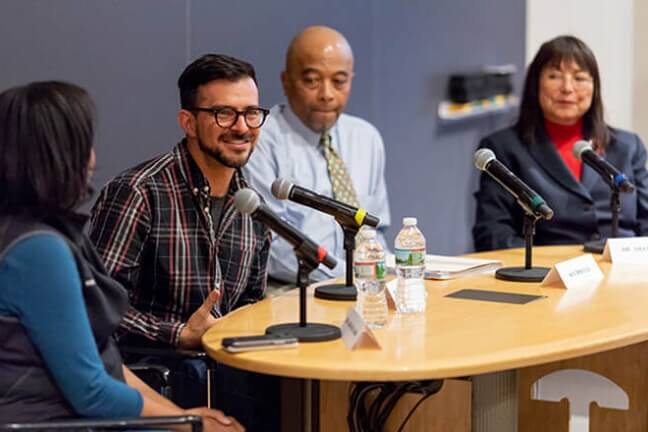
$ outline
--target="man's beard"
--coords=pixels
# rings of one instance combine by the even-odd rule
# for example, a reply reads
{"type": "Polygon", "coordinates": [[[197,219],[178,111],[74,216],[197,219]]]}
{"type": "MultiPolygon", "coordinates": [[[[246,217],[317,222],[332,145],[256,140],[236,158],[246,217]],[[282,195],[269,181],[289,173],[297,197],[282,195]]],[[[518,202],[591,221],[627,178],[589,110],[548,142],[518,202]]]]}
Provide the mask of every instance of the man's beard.
{"type": "MultiPolygon", "coordinates": [[[[247,163],[253,151],[253,146],[251,146],[250,150],[244,160],[233,159],[226,157],[222,149],[218,148],[209,148],[198,136],[198,143],[199,147],[203,153],[217,161],[224,166],[231,168],[241,168],[247,163]]],[[[242,139],[246,139],[252,142],[253,136],[250,134],[232,134],[225,135],[223,138],[242,139]]]]}

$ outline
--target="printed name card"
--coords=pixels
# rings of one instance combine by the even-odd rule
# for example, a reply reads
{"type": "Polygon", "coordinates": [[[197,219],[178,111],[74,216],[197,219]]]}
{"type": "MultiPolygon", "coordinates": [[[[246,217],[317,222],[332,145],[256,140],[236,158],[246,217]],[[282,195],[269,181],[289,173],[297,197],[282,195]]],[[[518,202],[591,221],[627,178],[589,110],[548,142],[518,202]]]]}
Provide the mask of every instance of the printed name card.
{"type": "Polygon", "coordinates": [[[385,284],[386,289],[385,292],[388,310],[398,311],[396,299],[397,286],[398,280],[394,279],[389,282],[385,284]]]}
{"type": "Polygon", "coordinates": [[[542,286],[553,285],[559,285],[564,288],[568,289],[596,284],[603,278],[603,274],[596,262],[591,254],[587,254],[558,263],[553,266],[542,282],[542,286]]]}
{"type": "Polygon", "coordinates": [[[628,263],[635,263],[640,262],[644,263],[648,262],[648,237],[636,237],[632,238],[611,238],[607,240],[603,254],[603,260],[615,263],[621,262],[628,263]]]}
{"type": "Polygon", "coordinates": [[[341,331],[342,339],[346,347],[351,350],[354,350],[358,348],[381,349],[380,344],[371,330],[366,324],[362,317],[355,308],[350,308],[346,318],[341,327],[341,331]]]}

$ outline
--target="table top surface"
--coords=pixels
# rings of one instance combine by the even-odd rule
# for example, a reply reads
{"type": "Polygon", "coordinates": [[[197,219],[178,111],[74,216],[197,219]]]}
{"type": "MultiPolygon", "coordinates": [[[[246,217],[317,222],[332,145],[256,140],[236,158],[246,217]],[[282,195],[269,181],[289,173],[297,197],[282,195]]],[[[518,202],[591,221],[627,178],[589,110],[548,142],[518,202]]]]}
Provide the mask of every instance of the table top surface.
{"type": "MultiPolygon", "coordinates": [[[[221,340],[225,337],[261,334],[272,324],[298,321],[298,289],[239,309],[220,320],[203,337],[204,348],[211,357],[223,363],[242,369],[282,376],[334,380],[403,380],[459,377],[512,369],[592,354],[648,340],[648,265],[603,262],[600,255],[594,255],[606,278],[588,289],[568,290],[555,287],[544,287],[537,283],[519,283],[497,280],[492,273],[441,281],[425,281],[428,294],[426,313],[403,315],[390,311],[387,326],[373,331],[381,346],[381,350],[371,349],[348,350],[341,340],[313,343],[300,343],[298,348],[229,354],[221,348],[221,340]],[[540,295],[545,297],[522,305],[447,298],[447,294],[465,288],[540,295]]],[[[307,310],[308,322],[320,322],[341,325],[354,302],[335,302],[313,298],[312,287],[308,290],[307,310]]],[[[554,264],[583,254],[580,246],[534,247],[532,264],[550,267],[554,264]]],[[[523,263],[524,249],[513,249],[468,255],[474,257],[502,260],[503,266],[518,266],[523,263]]]]}

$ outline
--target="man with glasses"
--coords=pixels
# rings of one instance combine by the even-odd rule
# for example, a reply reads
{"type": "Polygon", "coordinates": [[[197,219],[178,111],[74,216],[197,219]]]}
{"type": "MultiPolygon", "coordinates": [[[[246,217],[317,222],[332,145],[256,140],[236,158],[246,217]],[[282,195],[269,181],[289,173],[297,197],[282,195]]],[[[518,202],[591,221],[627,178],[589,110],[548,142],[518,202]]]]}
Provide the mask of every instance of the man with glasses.
{"type": "MultiPolygon", "coordinates": [[[[104,260],[107,270],[129,290],[131,307],[121,325],[120,344],[188,349],[200,349],[202,336],[218,318],[237,308],[262,299],[266,286],[266,267],[270,242],[270,231],[262,224],[235,210],[233,203],[234,193],[248,186],[240,170],[253,152],[268,111],[259,106],[259,96],[254,69],[250,64],[228,56],[209,54],[197,59],[186,68],[178,80],[181,106],[177,119],[186,137],[170,152],[125,171],[105,186],[94,206],[90,234],[104,260]]],[[[174,399],[183,405],[201,404],[204,393],[191,384],[191,376],[172,374],[182,380],[174,388],[174,399]]],[[[240,413],[240,407],[232,407],[232,411],[238,411],[242,421],[259,413],[240,413]]],[[[186,373],[195,375],[200,363],[194,363],[186,373]]],[[[199,382],[205,380],[206,370],[199,370],[196,378],[199,382]]],[[[218,395],[228,390],[219,387],[218,395]]]]}
{"type": "MultiPolygon", "coordinates": [[[[389,225],[390,219],[385,179],[385,158],[383,142],[378,131],[367,121],[344,113],[351,89],[354,62],[352,50],[344,36],[329,27],[316,26],[306,28],[293,39],[287,51],[285,69],[280,77],[288,103],[273,107],[256,151],[244,169],[246,177],[274,211],[328,249],[339,261],[344,262],[343,233],[333,218],[310,208],[285,201],[273,199],[270,189],[272,182],[279,177],[287,178],[304,187],[354,206],[360,206],[382,219],[378,234],[384,245],[382,233],[389,225]]],[[[296,279],[297,263],[290,245],[280,238],[275,238],[270,252],[269,273],[273,278],[283,282],[294,283],[296,279]]],[[[343,275],[346,266],[338,265],[333,271],[320,267],[311,274],[312,279],[321,280],[343,275]]]]}

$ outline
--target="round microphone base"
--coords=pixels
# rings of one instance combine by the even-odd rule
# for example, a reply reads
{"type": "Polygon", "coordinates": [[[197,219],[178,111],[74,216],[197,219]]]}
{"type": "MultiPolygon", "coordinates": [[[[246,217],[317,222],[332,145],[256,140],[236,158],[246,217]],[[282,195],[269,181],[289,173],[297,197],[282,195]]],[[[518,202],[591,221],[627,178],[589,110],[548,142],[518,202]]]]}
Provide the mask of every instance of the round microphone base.
{"type": "Polygon", "coordinates": [[[603,253],[606,241],[604,240],[597,240],[595,241],[591,241],[584,243],[583,247],[583,251],[591,253],[602,254],[603,253]]]}
{"type": "Polygon", "coordinates": [[[496,271],[495,275],[496,279],[518,282],[541,282],[549,271],[551,269],[544,267],[533,267],[529,269],[522,267],[508,267],[506,268],[502,268],[496,271]]]}
{"type": "Polygon", "coordinates": [[[341,337],[341,332],[339,328],[333,325],[318,323],[308,323],[301,327],[299,323],[286,323],[271,326],[266,329],[266,334],[281,334],[296,337],[301,342],[319,342],[337,339],[341,337]]]}
{"type": "Polygon", "coordinates": [[[328,300],[339,301],[355,301],[357,296],[357,289],[353,286],[349,286],[342,284],[333,284],[329,285],[324,285],[316,287],[313,295],[317,298],[328,300]]]}

